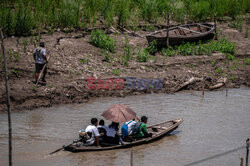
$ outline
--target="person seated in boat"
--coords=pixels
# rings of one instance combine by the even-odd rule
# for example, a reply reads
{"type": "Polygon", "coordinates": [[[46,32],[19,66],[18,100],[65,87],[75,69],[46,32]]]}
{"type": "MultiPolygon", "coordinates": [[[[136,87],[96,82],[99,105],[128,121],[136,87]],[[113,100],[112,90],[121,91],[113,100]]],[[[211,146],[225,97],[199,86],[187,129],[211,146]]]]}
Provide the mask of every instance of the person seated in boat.
{"type": "MultiPolygon", "coordinates": [[[[119,133],[119,123],[113,122],[108,126],[108,127],[106,139],[103,141],[106,143],[119,145],[120,140],[119,133]]],[[[121,143],[123,143],[122,141],[121,143]]]]}
{"type": "Polygon", "coordinates": [[[106,139],[107,135],[108,126],[107,128],[105,125],[105,123],[103,119],[102,118],[99,122],[99,125],[97,127],[98,130],[100,135],[102,135],[98,138],[100,138],[100,142],[102,142],[106,139]]]}
{"type": "MultiPolygon", "coordinates": [[[[125,122],[121,129],[121,132],[124,139],[125,139],[130,135],[132,135],[132,130],[133,126],[137,123],[134,118],[133,120],[131,120],[127,122],[125,122]]],[[[138,121],[139,122],[140,122],[140,118],[137,116],[136,118],[138,121]]]]}
{"type": "Polygon", "coordinates": [[[147,129],[147,124],[146,126],[148,118],[146,116],[142,116],[141,118],[141,122],[136,122],[140,125],[134,125],[140,128],[139,129],[137,133],[134,137],[137,138],[143,138],[152,137],[152,133],[149,133],[147,129]]]}
{"type": "Polygon", "coordinates": [[[97,118],[92,118],[91,120],[91,124],[88,126],[87,127],[85,131],[89,134],[90,137],[91,138],[86,141],[86,145],[98,145],[96,146],[100,147],[100,144],[99,139],[100,135],[97,128],[98,122],[97,118]]]}
{"type": "Polygon", "coordinates": [[[107,125],[106,127],[105,124],[105,123],[103,119],[102,118],[99,122],[99,125],[97,126],[99,133],[103,133],[106,134],[108,129],[107,125]]]}

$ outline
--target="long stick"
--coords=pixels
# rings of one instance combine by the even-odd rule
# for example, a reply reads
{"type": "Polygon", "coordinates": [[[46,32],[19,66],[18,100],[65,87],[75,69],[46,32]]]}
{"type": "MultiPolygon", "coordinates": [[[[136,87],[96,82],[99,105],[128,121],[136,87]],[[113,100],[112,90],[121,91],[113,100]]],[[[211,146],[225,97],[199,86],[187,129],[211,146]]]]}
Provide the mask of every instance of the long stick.
{"type": "MultiPolygon", "coordinates": [[[[38,79],[36,83],[36,87],[37,85],[38,84],[40,79],[41,79],[41,76],[43,73],[47,64],[46,62],[45,64],[42,69],[42,70],[39,75],[38,79]]],[[[50,56],[49,55],[47,60],[49,60],[50,56]]]]}
{"type": "Polygon", "coordinates": [[[75,141],[72,141],[74,142],[70,144],[62,147],[50,153],[50,155],[51,155],[65,148],[66,147],[68,147],[75,143],[80,141],[80,139],[79,139],[75,141]]]}
{"type": "Polygon", "coordinates": [[[214,16],[214,21],[215,33],[215,40],[217,40],[217,32],[216,27],[217,29],[216,22],[216,12],[214,16]]]}
{"type": "Polygon", "coordinates": [[[167,48],[169,48],[169,13],[167,13],[167,48]]]}
{"type": "Polygon", "coordinates": [[[243,162],[244,162],[242,157],[241,156],[240,161],[241,159],[240,166],[243,166],[243,162]]]}
{"type": "Polygon", "coordinates": [[[205,79],[203,75],[202,82],[202,94],[204,97],[204,91],[205,83],[205,79]]]}
{"type": "Polygon", "coordinates": [[[133,166],[133,148],[131,148],[130,155],[130,166],[133,166]]]}
{"type": "Polygon", "coordinates": [[[4,43],[2,30],[0,28],[0,35],[2,51],[4,59],[5,75],[6,91],[6,98],[7,102],[6,102],[8,113],[8,122],[9,138],[9,166],[12,166],[12,133],[11,116],[10,99],[9,94],[8,81],[8,77],[7,62],[5,54],[4,43]]]}
{"type": "Polygon", "coordinates": [[[249,137],[246,141],[247,146],[246,147],[246,164],[244,165],[248,166],[248,162],[249,150],[249,146],[250,142],[249,137]]]}

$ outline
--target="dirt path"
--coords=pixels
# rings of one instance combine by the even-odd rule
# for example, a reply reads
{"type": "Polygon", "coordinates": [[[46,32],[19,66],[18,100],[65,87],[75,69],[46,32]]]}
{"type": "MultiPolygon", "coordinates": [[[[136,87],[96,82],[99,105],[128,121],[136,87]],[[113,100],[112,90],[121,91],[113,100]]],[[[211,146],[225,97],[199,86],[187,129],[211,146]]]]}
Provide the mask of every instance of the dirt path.
{"type": "MultiPolygon", "coordinates": [[[[65,33],[61,32],[56,32],[51,35],[45,34],[41,36],[46,45],[48,51],[48,55],[51,56],[48,66],[47,85],[35,87],[33,82],[34,78],[34,63],[33,59],[34,41],[33,37],[19,38],[14,37],[5,39],[5,45],[8,58],[10,74],[9,81],[11,93],[11,101],[13,110],[33,109],[39,107],[47,107],[54,104],[86,102],[92,98],[104,96],[119,96],[134,95],[153,92],[174,93],[181,85],[192,77],[199,78],[203,76],[209,77],[210,81],[205,81],[205,89],[209,90],[209,87],[216,84],[220,78],[227,78],[226,87],[238,87],[242,84],[250,86],[249,65],[244,64],[244,60],[250,57],[250,39],[244,37],[245,31],[241,32],[230,28],[226,24],[218,25],[220,37],[225,36],[231,41],[236,43],[237,49],[236,59],[232,61],[227,60],[225,56],[220,53],[216,53],[211,56],[204,55],[202,56],[183,56],[165,57],[157,53],[155,59],[151,58],[150,62],[142,63],[136,61],[135,55],[129,63],[129,67],[125,67],[119,63],[119,55],[123,56],[123,51],[122,47],[125,40],[125,34],[110,34],[116,40],[117,50],[113,57],[114,62],[108,63],[104,61],[104,51],[95,47],[89,43],[89,35],[82,32],[65,33]],[[119,78],[123,80],[122,88],[108,90],[106,89],[87,89],[87,77],[93,77],[102,79],[115,78],[119,78]],[[126,84],[127,77],[135,77],[138,79],[144,78],[151,79],[162,79],[160,88],[156,89],[146,89],[142,90],[134,89],[127,89],[126,84]]],[[[146,38],[127,36],[133,52],[136,53],[136,48],[143,48],[147,47],[147,43],[146,38]]],[[[6,110],[5,101],[5,97],[4,74],[0,58],[1,65],[0,74],[0,111],[6,110]]],[[[185,89],[200,90],[202,86],[200,80],[191,85],[184,87],[185,89]]],[[[138,34],[145,36],[148,32],[139,30],[138,34]]],[[[120,83],[115,83],[116,86],[120,83]]]]}

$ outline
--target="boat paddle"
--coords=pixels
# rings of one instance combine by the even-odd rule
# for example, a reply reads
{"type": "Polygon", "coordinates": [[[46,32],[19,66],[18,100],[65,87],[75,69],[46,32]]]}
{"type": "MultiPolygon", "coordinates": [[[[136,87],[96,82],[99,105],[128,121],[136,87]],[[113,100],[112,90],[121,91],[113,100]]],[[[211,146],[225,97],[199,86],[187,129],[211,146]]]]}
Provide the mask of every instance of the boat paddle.
{"type": "Polygon", "coordinates": [[[80,141],[80,139],[76,140],[74,140],[73,143],[70,144],[66,146],[65,145],[58,149],[50,153],[49,155],[51,155],[62,150],[67,147],[71,146],[71,145],[80,141]]]}

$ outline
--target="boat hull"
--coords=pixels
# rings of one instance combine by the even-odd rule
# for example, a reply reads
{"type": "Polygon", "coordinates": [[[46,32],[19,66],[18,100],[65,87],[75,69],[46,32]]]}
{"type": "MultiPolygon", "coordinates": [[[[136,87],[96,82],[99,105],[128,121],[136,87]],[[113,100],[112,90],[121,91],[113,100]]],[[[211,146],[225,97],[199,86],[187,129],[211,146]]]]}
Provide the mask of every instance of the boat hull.
{"type": "MultiPolygon", "coordinates": [[[[188,42],[196,42],[209,40],[214,38],[215,33],[215,29],[214,25],[206,23],[207,24],[188,24],[186,25],[173,27],[169,29],[169,45],[173,46],[188,42]],[[201,28],[197,28],[201,26],[203,27],[201,28]]],[[[167,39],[166,34],[167,36],[167,31],[165,28],[164,30],[158,31],[148,35],[146,37],[149,44],[153,41],[155,40],[157,44],[157,47],[167,47],[167,39]],[[165,34],[161,36],[156,36],[160,33],[165,34]]]]}
{"type": "Polygon", "coordinates": [[[115,145],[104,147],[99,148],[95,146],[79,146],[79,147],[73,144],[73,145],[66,147],[64,147],[64,150],[73,152],[77,152],[96,151],[100,151],[118,149],[122,149],[149,143],[157,140],[172,132],[173,131],[178,128],[178,127],[183,121],[182,117],[181,119],[171,120],[173,121],[164,122],[147,127],[149,131],[149,132],[153,133],[153,136],[151,137],[138,140],[137,140],[133,142],[125,142],[125,144],[123,145],[115,145]]]}

